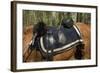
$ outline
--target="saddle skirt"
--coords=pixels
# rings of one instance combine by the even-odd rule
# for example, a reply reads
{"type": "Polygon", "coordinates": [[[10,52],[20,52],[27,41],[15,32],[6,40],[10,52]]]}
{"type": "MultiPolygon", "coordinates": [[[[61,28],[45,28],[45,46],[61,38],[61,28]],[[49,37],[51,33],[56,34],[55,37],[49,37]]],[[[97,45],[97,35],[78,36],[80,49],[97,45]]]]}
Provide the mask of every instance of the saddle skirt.
{"type": "Polygon", "coordinates": [[[78,43],[83,41],[81,38],[81,34],[78,28],[74,25],[72,26],[74,27],[69,28],[65,28],[62,26],[58,29],[55,27],[49,27],[47,33],[45,35],[40,38],[40,40],[41,52],[46,54],[48,50],[48,53],[51,53],[53,49],[53,53],[57,53],[61,51],[67,50],[71,47],[78,44],[78,43]]]}

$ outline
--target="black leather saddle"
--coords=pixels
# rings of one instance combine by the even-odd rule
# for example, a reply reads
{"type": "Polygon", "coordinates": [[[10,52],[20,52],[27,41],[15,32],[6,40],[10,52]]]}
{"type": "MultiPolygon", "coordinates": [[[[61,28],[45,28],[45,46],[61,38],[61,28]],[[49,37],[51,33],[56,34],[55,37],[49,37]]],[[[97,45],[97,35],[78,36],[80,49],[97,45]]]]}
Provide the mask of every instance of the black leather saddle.
{"type": "Polygon", "coordinates": [[[40,42],[39,40],[40,44],[41,49],[40,47],[41,52],[45,54],[48,53],[48,54],[53,52],[53,54],[56,54],[61,51],[67,50],[72,46],[76,45],[81,42],[82,42],[81,35],[80,31],[78,29],[74,24],[72,27],[68,28],[66,28],[62,26],[58,29],[55,27],[49,27],[47,32],[44,36],[40,37],[40,42]]]}

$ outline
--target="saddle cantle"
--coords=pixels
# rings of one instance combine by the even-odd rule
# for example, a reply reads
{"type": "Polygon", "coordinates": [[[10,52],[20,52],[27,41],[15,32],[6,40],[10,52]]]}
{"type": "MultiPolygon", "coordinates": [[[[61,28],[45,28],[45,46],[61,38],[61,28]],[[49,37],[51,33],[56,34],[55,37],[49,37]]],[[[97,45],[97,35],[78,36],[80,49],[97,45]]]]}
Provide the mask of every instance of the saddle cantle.
{"type": "Polygon", "coordinates": [[[80,42],[82,42],[80,31],[78,29],[74,24],[73,26],[69,28],[64,28],[62,25],[58,30],[56,27],[52,27],[48,28],[48,30],[46,34],[40,38],[40,44],[41,48],[40,48],[42,53],[45,53],[46,54],[48,50],[48,53],[51,53],[51,48],[53,51],[53,53],[57,54],[58,52],[63,51],[66,49],[67,50],[72,46],[76,45],[80,42]]]}

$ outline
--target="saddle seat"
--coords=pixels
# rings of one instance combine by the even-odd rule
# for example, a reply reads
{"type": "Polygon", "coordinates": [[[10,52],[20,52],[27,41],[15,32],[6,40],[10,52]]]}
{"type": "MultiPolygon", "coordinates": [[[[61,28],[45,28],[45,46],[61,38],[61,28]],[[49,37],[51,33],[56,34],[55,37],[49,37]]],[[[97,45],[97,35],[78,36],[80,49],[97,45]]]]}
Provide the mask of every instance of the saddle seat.
{"type": "Polygon", "coordinates": [[[80,32],[76,26],[74,24],[73,27],[68,28],[64,28],[62,25],[58,30],[56,27],[49,27],[47,33],[43,36],[40,38],[40,46],[41,48],[40,49],[43,54],[46,54],[47,52],[50,53],[53,51],[54,54],[57,54],[59,52],[63,52],[61,51],[67,50],[71,47],[78,44],[79,43],[83,41],[81,38],[81,36],[80,32]]]}

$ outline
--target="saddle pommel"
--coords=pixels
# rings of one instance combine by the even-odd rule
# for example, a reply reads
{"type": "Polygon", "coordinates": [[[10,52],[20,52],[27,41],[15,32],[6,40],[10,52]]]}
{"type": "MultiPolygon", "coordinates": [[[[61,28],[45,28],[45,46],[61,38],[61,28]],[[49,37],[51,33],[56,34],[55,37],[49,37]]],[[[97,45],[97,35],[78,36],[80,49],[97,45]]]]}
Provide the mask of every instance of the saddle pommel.
{"type": "Polygon", "coordinates": [[[74,24],[74,22],[72,18],[68,19],[63,19],[61,23],[61,25],[62,25],[66,28],[71,28],[74,24]]]}

